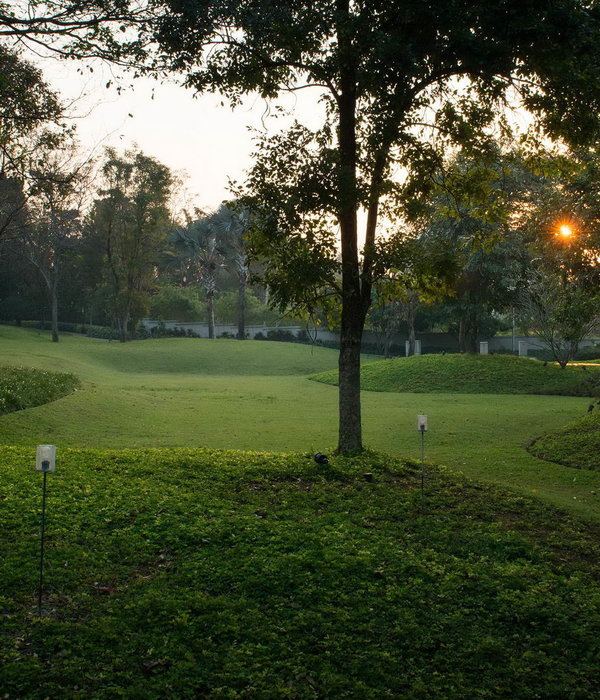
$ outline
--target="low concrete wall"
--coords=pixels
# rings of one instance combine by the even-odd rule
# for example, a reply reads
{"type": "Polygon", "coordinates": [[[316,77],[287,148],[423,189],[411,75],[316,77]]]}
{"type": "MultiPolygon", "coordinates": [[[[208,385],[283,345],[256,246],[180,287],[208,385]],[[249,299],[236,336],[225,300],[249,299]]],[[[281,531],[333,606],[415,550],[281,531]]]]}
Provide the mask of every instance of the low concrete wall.
{"type": "MultiPolygon", "coordinates": [[[[489,352],[510,351],[518,352],[519,341],[526,341],[530,350],[542,350],[546,349],[543,343],[535,336],[510,336],[496,336],[489,339],[481,337],[481,341],[489,340],[489,352]]],[[[444,333],[417,333],[415,338],[421,341],[421,346],[424,353],[435,351],[458,352],[458,341],[455,335],[444,333]]],[[[266,337],[269,331],[287,331],[296,336],[307,331],[305,326],[282,326],[248,325],[246,329],[247,338],[254,339],[259,333],[266,337]]],[[[190,330],[199,337],[208,338],[208,323],[165,321],[164,326],[169,329],[177,329],[190,330]]],[[[339,332],[326,329],[309,329],[310,338],[323,342],[339,342],[339,332]]],[[[237,325],[231,324],[215,324],[215,337],[225,335],[237,336],[237,325]]],[[[363,334],[363,342],[371,344],[379,344],[383,347],[383,339],[382,335],[367,329],[363,334]]],[[[406,334],[396,333],[391,336],[391,343],[400,348],[399,354],[403,355],[405,343],[408,339],[406,334]]],[[[600,343],[600,339],[592,339],[583,340],[579,347],[589,347],[600,343]]],[[[158,326],[160,322],[150,319],[143,319],[143,324],[150,329],[158,326]]]]}
{"type": "MultiPolygon", "coordinates": [[[[501,350],[518,352],[519,342],[527,342],[529,349],[547,350],[547,348],[541,340],[537,336],[532,335],[528,336],[515,336],[513,341],[513,336],[495,336],[489,340],[489,346],[491,351],[497,351],[501,350]]],[[[591,347],[600,344],[600,339],[596,338],[590,338],[582,341],[579,345],[580,348],[591,347]]]]}

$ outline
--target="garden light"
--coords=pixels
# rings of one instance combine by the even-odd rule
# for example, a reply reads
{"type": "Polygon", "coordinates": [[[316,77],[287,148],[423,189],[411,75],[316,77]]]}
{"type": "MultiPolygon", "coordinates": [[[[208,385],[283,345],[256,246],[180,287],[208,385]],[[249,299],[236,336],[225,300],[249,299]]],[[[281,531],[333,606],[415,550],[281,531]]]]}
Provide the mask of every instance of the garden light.
{"type": "Polygon", "coordinates": [[[38,616],[41,617],[42,605],[43,577],[44,553],[46,500],[46,481],[48,472],[54,472],[56,467],[56,445],[38,445],[36,453],[36,463],[35,470],[43,472],[42,512],[41,521],[40,554],[39,575],[38,598],[38,616]]]}
{"type": "Polygon", "coordinates": [[[322,465],[327,465],[328,463],[328,457],[324,454],[320,452],[317,452],[314,456],[314,460],[317,464],[322,465]]]}
{"type": "Polygon", "coordinates": [[[36,471],[51,472],[55,471],[56,451],[56,445],[38,445],[36,455],[36,471]]]}

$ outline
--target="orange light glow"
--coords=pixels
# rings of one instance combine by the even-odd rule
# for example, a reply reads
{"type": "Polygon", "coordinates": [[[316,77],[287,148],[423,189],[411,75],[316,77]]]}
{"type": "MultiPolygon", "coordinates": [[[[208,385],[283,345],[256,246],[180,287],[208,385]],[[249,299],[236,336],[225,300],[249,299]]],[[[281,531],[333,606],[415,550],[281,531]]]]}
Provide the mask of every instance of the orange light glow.
{"type": "Polygon", "coordinates": [[[572,227],[568,224],[563,224],[559,226],[558,233],[557,235],[559,235],[564,238],[569,238],[574,235],[574,231],[572,227]]]}

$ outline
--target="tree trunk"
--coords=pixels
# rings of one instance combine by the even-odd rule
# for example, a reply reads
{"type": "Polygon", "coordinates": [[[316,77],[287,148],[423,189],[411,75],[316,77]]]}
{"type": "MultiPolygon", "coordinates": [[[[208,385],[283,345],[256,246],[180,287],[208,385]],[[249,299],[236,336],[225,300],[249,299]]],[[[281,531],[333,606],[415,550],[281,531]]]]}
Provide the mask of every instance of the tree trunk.
{"type": "Polygon", "coordinates": [[[362,451],[362,434],[360,388],[360,367],[362,334],[364,323],[364,319],[360,303],[353,304],[351,299],[344,298],[340,342],[339,369],[339,436],[338,451],[343,454],[352,454],[362,451]]]}
{"type": "Polygon", "coordinates": [[[119,342],[124,343],[128,341],[128,327],[130,315],[128,302],[123,302],[122,298],[115,301],[116,312],[114,317],[116,322],[119,338],[119,342]]]}
{"type": "Polygon", "coordinates": [[[117,321],[119,337],[119,342],[123,343],[127,342],[128,338],[128,330],[129,314],[119,314],[117,317],[117,321]]]}
{"type": "Polygon", "coordinates": [[[414,292],[410,294],[405,306],[405,317],[408,328],[408,333],[409,351],[407,355],[414,356],[416,351],[416,340],[415,321],[419,303],[419,296],[414,292]]]}
{"type": "Polygon", "coordinates": [[[210,291],[207,295],[207,307],[208,323],[209,339],[215,339],[215,328],[214,305],[214,294],[210,291]]]}
{"type": "Polygon", "coordinates": [[[339,368],[339,432],[338,451],[342,454],[353,454],[362,451],[362,435],[360,385],[360,356],[362,336],[366,313],[363,308],[359,267],[357,236],[356,193],[356,178],[355,103],[354,94],[349,94],[340,105],[340,172],[339,176],[340,200],[339,220],[341,236],[342,270],[342,305],[339,368]]]}
{"type": "Polygon", "coordinates": [[[409,323],[408,326],[408,356],[415,356],[416,342],[416,337],[414,325],[409,323]]]}
{"type": "Polygon", "coordinates": [[[477,354],[479,334],[479,327],[476,312],[474,312],[469,315],[467,326],[465,340],[465,349],[468,354],[477,354]]]}
{"type": "Polygon", "coordinates": [[[392,336],[393,330],[385,330],[384,339],[384,358],[389,359],[391,355],[392,336]]]}
{"type": "Polygon", "coordinates": [[[458,339],[458,346],[460,352],[465,352],[465,320],[462,316],[459,320],[458,339]]]}
{"type": "Polygon", "coordinates": [[[50,286],[51,302],[51,320],[52,338],[52,342],[59,342],[58,323],[58,302],[57,285],[55,279],[50,286]]]}
{"type": "Polygon", "coordinates": [[[245,273],[239,275],[238,294],[238,332],[237,337],[241,340],[245,339],[246,323],[245,317],[246,307],[246,278],[245,273]]]}

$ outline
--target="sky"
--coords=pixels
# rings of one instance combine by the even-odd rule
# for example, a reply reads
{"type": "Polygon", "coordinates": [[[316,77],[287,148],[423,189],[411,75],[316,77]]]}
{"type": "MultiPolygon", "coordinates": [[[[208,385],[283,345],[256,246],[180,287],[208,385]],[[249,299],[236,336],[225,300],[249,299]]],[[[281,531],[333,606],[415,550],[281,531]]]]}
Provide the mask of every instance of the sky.
{"type": "MultiPolygon", "coordinates": [[[[229,179],[243,181],[244,171],[251,165],[252,135],[248,128],[273,131],[291,122],[292,118],[275,118],[273,108],[257,97],[248,98],[244,105],[233,110],[219,95],[203,95],[195,98],[192,91],[172,83],[166,84],[147,78],[133,80],[128,74],[115,75],[110,67],[99,62],[89,64],[46,57],[34,57],[35,63],[41,68],[48,83],[69,103],[84,151],[101,153],[103,146],[111,145],[122,151],[136,144],[146,154],[154,157],[176,172],[188,174],[186,187],[192,205],[204,210],[214,209],[224,200],[231,196],[227,189],[229,179]],[[119,83],[124,88],[119,95],[116,88],[119,83]]],[[[315,91],[308,90],[288,95],[282,102],[283,107],[293,112],[310,126],[317,126],[322,118],[315,91]]]]}

